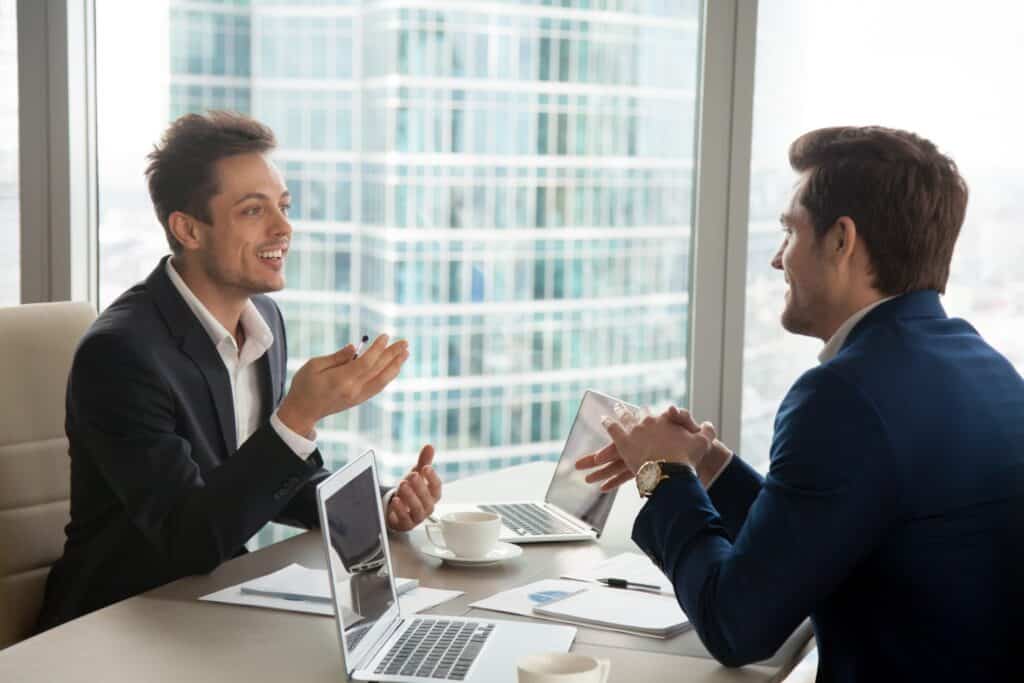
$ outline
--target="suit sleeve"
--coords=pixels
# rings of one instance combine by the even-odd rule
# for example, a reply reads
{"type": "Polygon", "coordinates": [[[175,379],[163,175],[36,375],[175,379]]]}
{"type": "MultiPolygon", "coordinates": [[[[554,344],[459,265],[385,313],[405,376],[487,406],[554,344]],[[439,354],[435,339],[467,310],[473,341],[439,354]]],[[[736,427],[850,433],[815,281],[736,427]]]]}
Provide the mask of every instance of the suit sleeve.
{"type": "Polygon", "coordinates": [[[747,517],[748,511],[760,490],[764,479],[735,453],[726,468],[718,477],[708,491],[710,499],[731,539],[736,538],[747,517]]]}
{"type": "Polygon", "coordinates": [[[884,465],[889,448],[880,419],[856,388],[827,368],[815,368],[800,379],[782,404],[776,426],[769,472],[735,536],[697,480],[677,476],[661,484],[637,517],[633,538],[673,581],[677,598],[711,655],[727,666],[740,666],[770,657],[799,624],[852,572],[877,544],[889,514],[884,465]]]}
{"type": "Polygon", "coordinates": [[[259,428],[221,467],[203,473],[194,458],[192,442],[175,433],[177,411],[190,408],[179,404],[144,349],[135,348],[117,336],[98,334],[86,339],[76,354],[69,385],[68,422],[85,451],[94,462],[107,485],[124,506],[128,516],[165,559],[171,571],[180,575],[209,572],[239,551],[247,539],[283,511],[296,492],[320,470],[321,460],[317,454],[304,461],[296,457],[268,423],[259,428]]]}

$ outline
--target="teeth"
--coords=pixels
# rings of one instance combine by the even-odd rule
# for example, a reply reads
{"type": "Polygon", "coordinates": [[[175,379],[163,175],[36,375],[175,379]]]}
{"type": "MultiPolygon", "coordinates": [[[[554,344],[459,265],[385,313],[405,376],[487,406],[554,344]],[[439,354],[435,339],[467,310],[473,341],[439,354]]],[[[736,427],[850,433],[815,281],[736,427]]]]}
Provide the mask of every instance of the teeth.
{"type": "Polygon", "coordinates": [[[261,258],[268,258],[279,259],[283,258],[283,250],[279,249],[275,250],[267,251],[263,252],[259,252],[258,255],[261,258]]]}

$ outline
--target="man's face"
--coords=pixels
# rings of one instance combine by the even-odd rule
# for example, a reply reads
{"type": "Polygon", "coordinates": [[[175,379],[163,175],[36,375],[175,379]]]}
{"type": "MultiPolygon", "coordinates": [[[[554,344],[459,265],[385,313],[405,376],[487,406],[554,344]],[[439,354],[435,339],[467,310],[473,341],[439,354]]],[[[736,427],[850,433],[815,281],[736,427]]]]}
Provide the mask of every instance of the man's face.
{"type": "Polygon", "coordinates": [[[789,332],[822,338],[828,334],[826,330],[834,308],[828,267],[825,261],[824,250],[816,237],[811,218],[799,201],[804,181],[800,181],[788,209],[780,218],[784,233],[784,239],[771,264],[774,268],[782,270],[788,287],[785,296],[785,307],[781,317],[782,326],[789,332]]]}
{"type": "Polygon", "coordinates": [[[217,285],[247,296],[281,289],[285,286],[284,265],[293,230],[286,216],[290,206],[290,197],[280,172],[264,154],[252,153],[223,158],[215,166],[219,192],[210,201],[211,224],[202,226],[201,247],[198,252],[198,261],[207,278],[217,285]]]}

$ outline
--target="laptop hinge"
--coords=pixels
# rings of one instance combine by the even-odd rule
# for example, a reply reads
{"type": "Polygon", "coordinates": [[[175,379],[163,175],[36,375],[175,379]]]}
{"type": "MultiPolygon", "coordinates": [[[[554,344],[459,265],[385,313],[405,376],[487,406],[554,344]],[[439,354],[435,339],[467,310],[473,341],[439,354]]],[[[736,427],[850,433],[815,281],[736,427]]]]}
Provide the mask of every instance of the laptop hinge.
{"type": "Polygon", "coordinates": [[[386,644],[390,642],[393,635],[404,623],[406,619],[400,616],[382,633],[374,648],[369,649],[363,661],[358,662],[355,670],[364,669],[368,669],[370,665],[384,646],[386,644]]]}

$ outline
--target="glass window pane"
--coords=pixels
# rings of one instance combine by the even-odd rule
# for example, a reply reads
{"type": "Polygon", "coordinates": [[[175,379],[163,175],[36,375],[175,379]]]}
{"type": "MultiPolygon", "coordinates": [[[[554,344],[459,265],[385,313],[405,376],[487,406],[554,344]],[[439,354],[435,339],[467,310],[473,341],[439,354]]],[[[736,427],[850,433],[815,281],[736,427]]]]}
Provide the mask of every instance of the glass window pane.
{"type": "Polygon", "coordinates": [[[843,0],[761,0],[759,8],[751,181],[741,452],[750,463],[766,470],[775,413],[785,393],[801,372],[816,364],[821,341],[784,333],[779,321],[786,287],[782,275],[768,265],[782,240],[777,218],[787,203],[796,177],[787,164],[788,145],[800,134],[824,126],[877,124],[909,130],[928,138],[956,161],[971,190],[966,219],[958,241],[943,305],[951,316],[964,317],[1020,370],[1024,367],[1024,268],[1018,256],[1024,252],[1024,234],[1018,226],[1024,203],[1024,139],[1015,133],[1024,98],[1016,84],[1024,50],[1018,34],[1024,19],[1024,5],[986,0],[964,12],[962,6],[915,0],[893,3],[882,0],[863,0],[853,12],[843,0]],[[852,39],[857,50],[831,49],[852,39]]]}
{"type": "Polygon", "coordinates": [[[504,465],[556,458],[584,388],[594,386],[631,401],[687,402],[687,321],[700,2],[690,0],[653,8],[647,3],[564,2],[574,21],[551,20],[552,8],[532,0],[480,5],[453,0],[432,3],[430,12],[356,3],[220,3],[174,0],[164,3],[97,4],[102,306],[149,273],[168,246],[150,205],[142,174],[144,157],[172,118],[188,112],[232,107],[273,126],[281,145],[275,154],[293,197],[293,247],[285,267],[289,287],[278,296],[288,327],[292,363],[350,341],[340,335],[391,333],[412,340],[412,356],[397,381],[356,414],[324,420],[319,446],[334,468],[353,455],[348,443],[372,443],[380,455],[385,478],[414,464],[419,445],[430,440],[438,449],[442,475],[449,478],[504,465]],[[372,58],[353,59],[356,42],[371,51],[372,58]],[[127,88],[138,95],[132,108],[122,106],[127,88]],[[534,379],[553,368],[559,373],[539,385],[534,379]]]}
{"type": "Polygon", "coordinates": [[[20,303],[20,248],[19,171],[18,82],[16,0],[0,0],[0,238],[4,245],[0,259],[0,306],[12,306],[20,303]]]}

